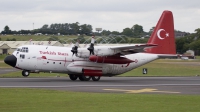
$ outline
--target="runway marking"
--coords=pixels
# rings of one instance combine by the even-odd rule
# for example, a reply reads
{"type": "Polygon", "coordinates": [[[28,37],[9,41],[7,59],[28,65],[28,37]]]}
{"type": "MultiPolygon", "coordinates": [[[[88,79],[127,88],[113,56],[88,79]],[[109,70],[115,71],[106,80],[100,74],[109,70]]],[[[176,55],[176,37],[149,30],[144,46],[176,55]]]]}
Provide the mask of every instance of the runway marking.
{"type": "Polygon", "coordinates": [[[166,91],[156,91],[159,89],[148,88],[144,88],[146,89],[135,90],[131,90],[117,89],[104,89],[102,90],[111,91],[116,91],[128,93],[172,93],[177,94],[181,92],[166,91]]]}

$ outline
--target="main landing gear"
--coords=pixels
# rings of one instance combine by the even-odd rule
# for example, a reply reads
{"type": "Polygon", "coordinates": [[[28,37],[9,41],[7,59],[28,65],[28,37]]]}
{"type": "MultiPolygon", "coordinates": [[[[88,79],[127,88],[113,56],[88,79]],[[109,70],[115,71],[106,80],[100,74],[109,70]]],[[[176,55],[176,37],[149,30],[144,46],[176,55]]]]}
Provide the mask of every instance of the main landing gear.
{"type": "Polygon", "coordinates": [[[27,77],[29,76],[30,72],[26,70],[23,70],[22,72],[22,76],[27,77]]]}
{"type": "Polygon", "coordinates": [[[86,76],[82,75],[78,76],[78,75],[71,74],[70,73],[69,78],[73,81],[77,80],[78,77],[80,81],[89,81],[91,79],[94,81],[99,81],[101,77],[99,76],[86,76]]]}

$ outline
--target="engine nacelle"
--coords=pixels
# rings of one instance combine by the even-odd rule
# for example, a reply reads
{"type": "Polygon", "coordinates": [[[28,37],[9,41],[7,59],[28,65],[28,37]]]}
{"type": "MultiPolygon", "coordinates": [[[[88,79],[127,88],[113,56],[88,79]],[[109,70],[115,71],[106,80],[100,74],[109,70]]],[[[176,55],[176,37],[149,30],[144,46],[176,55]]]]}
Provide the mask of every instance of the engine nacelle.
{"type": "Polygon", "coordinates": [[[111,56],[116,54],[120,52],[116,50],[115,50],[105,47],[101,48],[99,48],[95,49],[95,55],[98,56],[111,56]]]}
{"type": "Polygon", "coordinates": [[[79,74],[83,73],[83,68],[80,66],[78,66],[80,65],[75,62],[72,63],[67,66],[67,70],[73,73],[75,73],[79,74]]]}
{"type": "Polygon", "coordinates": [[[83,72],[84,76],[102,76],[102,70],[93,70],[87,69],[83,69],[83,72]]]}
{"type": "Polygon", "coordinates": [[[88,62],[74,62],[72,63],[67,66],[67,70],[75,74],[82,74],[86,76],[102,76],[103,72],[102,74],[102,66],[96,63],[88,62]]]}
{"type": "MultiPolygon", "coordinates": [[[[116,54],[120,52],[121,51],[111,49],[106,47],[95,47],[94,50],[94,55],[101,56],[111,56],[116,54]]],[[[79,48],[77,55],[78,57],[83,58],[89,58],[91,56],[90,51],[89,52],[87,48],[79,48]]]]}
{"type": "Polygon", "coordinates": [[[107,57],[103,56],[104,57],[98,56],[93,55],[89,57],[89,60],[93,62],[102,63],[118,64],[125,64],[130,63],[135,61],[122,57],[118,56],[105,56],[107,57]]]}

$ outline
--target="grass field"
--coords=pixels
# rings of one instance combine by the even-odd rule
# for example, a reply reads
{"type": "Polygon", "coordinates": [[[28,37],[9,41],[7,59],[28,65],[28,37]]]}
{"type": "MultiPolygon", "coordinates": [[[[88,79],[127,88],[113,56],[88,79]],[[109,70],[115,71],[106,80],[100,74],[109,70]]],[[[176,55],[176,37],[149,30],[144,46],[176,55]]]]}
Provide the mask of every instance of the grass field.
{"type": "MultiPolygon", "coordinates": [[[[96,93],[76,92],[72,92],[68,91],[39,89],[21,88],[0,88],[0,112],[36,112],[34,111],[43,112],[104,112],[140,112],[200,112],[200,95],[188,95],[166,94],[133,94],[111,93],[96,93]]],[[[200,70],[198,65],[200,60],[167,60],[161,59],[152,62],[126,73],[118,76],[194,76],[200,74],[200,70]],[[148,74],[144,75],[142,73],[142,68],[148,68],[148,74]]],[[[38,74],[31,74],[30,77],[46,77],[48,76],[53,77],[58,76],[65,77],[69,76],[67,74],[47,73],[40,73],[38,74]]],[[[21,71],[5,74],[0,74],[0,77],[21,77],[21,71]]],[[[0,62],[0,67],[7,67],[2,60],[0,62]]]]}
{"type": "Polygon", "coordinates": [[[3,54],[4,55],[0,55],[0,61],[3,61],[7,55],[3,54]]]}
{"type": "Polygon", "coordinates": [[[12,68],[10,66],[6,64],[2,61],[0,61],[0,68],[12,68]]]}
{"type": "Polygon", "coordinates": [[[135,69],[121,75],[124,76],[193,76],[200,75],[200,70],[198,65],[196,64],[200,63],[199,61],[194,61],[183,60],[175,61],[161,60],[157,60],[152,62],[135,69]],[[148,74],[143,75],[142,72],[143,68],[147,68],[148,70],[148,74]]]}
{"type": "Polygon", "coordinates": [[[0,88],[0,112],[58,112],[117,112],[174,112],[200,112],[200,97],[197,95],[186,95],[156,94],[124,94],[102,93],[83,93],[77,92],[59,91],[53,90],[31,89],[25,89],[15,88],[11,89],[5,88],[0,88]]]}

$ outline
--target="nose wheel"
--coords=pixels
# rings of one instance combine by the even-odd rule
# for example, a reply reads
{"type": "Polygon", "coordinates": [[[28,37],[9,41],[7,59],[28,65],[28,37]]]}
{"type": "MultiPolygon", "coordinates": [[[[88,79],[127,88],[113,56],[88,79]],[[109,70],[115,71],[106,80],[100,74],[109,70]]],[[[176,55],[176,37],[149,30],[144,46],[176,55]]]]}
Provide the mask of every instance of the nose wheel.
{"type": "Polygon", "coordinates": [[[29,76],[30,72],[26,70],[23,70],[22,72],[22,76],[27,77],[29,76]]]}

